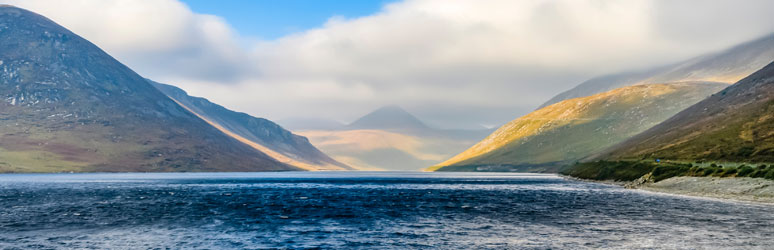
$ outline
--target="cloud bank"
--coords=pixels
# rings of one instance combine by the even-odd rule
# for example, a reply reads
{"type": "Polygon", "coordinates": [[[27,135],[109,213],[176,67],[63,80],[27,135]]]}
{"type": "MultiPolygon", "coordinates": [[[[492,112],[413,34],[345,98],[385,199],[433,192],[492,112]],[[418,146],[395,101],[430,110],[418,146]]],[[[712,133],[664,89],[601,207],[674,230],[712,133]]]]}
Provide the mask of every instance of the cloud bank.
{"type": "Polygon", "coordinates": [[[524,114],[555,94],[595,75],[672,62],[733,45],[774,31],[774,1],[762,0],[743,1],[608,1],[602,0],[530,1],[491,0],[485,1],[448,0],[407,0],[386,5],[381,11],[372,15],[353,19],[334,17],[320,27],[269,41],[261,41],[241,36],[221,17],[192,12],[186,5],[175,0],[24,0],[7,2],[47,16],[95,43],[146,77],[176,85],[234,109],[273,119],[312,116],[349,121],[382,105],[398,104],[434,124],[447,127],[467,127],[479,124],[495,125],[524,114]]]}

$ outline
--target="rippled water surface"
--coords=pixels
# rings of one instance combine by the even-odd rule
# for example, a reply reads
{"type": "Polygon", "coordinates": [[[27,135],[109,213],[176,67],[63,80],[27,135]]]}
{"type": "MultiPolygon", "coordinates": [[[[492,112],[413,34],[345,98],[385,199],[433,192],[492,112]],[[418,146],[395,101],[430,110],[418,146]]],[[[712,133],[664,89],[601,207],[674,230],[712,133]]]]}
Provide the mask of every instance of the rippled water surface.
{"type": "Polygon", "coordinates": [[[598,184],[571,181],[550,175],[447,173],[372,172],[290,172],[286,173],[186,173],[164,174],[84,174],[0,175],[0,249],[90,248],[94,249],[199,248],[219,249],[310,248],[428,248],[557,249],[602,248],[770,249],[774,244],[774,206],[663,195],[598,184]]]}

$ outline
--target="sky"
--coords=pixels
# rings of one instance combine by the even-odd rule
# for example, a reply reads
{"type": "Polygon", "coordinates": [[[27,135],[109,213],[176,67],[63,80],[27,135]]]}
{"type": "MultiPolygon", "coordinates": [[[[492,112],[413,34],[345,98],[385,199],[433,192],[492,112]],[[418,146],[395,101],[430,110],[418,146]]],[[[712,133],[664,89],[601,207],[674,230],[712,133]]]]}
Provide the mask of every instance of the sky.
{"type": "Polygon", "coordinates": [[[318,27],[332,17],[354,18],[373,14],[380,10],[383,5],[392,1],[380,0],[286,0],[259,0],[223,1],[201,0],[182,0],[195,13],[209,14],[223,17],[241,36],[269,40],[280,38],[286,35],[318,27]]]}
{"type": "Polygon", "coordinates": [[[464,128],[499,125],[529,112],[556,94],[594,76],[672,63],[705,53],[718,50],[774,32],[774,0],[735,1],[731,0],[626,0],[406,0],[384,1],[328,0],[303,1],[103,0],[0,0],[40,13],[91,41],[145,77],[181,87],[192,95],[205,97],[231,109],[274,120],[302,117],[326,118],[347,123],[381,106],[398,105],[432,125],[445,128],[464,128]]]}

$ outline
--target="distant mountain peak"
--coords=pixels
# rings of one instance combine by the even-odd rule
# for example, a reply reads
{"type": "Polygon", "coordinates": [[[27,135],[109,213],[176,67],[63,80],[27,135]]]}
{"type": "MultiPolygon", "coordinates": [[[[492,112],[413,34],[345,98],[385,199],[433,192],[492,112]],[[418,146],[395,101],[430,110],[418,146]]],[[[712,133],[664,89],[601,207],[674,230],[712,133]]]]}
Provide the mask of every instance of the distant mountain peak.
{"type": "Polygon", "coordinates": [[[399,106],[393,105],[382,107],[365,115],[347,126],[348,128],[361,129],[373,129],[396,130],[424,130],[430,128],[420,120],[399,106]]]}
{"type": "Polygon", "coordinates": [[[222,131],[226,134],[284,163],[304,169],[311,170],[352,170],[352,168],[329,157],[310,144],[307,138],[294,134],[268,119],[254,117],[244,113],[233,111],[200,97],[189,96],[185,91],[177,87],[170,85],[147,80],[153,85],[181,105],[222,131]]]}

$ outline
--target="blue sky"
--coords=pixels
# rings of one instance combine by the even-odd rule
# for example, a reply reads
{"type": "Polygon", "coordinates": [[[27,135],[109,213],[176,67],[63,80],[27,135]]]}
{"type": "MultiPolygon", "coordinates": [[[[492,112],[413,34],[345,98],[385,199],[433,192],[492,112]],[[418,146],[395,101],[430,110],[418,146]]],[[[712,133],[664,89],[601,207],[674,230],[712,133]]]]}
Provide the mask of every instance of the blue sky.
{"type": "Polygon", "coordinates": [[[339,16],[350,18],[365,16],[378,12],[382,6],[393,1],[383,0],[281,0],[223,1],[201,0],[183,0],[193,11],[199,13],[216,15],[224,18],[243,36],[255,37],[263,39],[275,39],[288,34],[322,26],[330,17],[339,16]]]}

